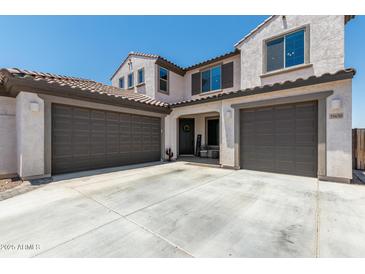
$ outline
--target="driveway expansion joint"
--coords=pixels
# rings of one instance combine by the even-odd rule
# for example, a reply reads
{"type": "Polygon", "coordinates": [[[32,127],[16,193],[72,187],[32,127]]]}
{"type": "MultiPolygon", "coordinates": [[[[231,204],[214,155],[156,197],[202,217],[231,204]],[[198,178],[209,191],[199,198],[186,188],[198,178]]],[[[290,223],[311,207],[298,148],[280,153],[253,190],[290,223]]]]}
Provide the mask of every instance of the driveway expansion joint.
{"type": "Polygon", "coordinates": [[[166,198],[153,203],[142,208],[138,209],[123,216],[127,217],[134,214],[138,212],[146,209],[151,207],[169,200],[187,192],[194,190],[207,185],[214,182],[215,181],[223,178],[233,173],[232,171],[231,173],[224,175],[220,176],[222,177],[215,178],[211,180],[201,184],[194,186],[170,196],[166,198]]]}
{"type": "Polygon", "coordinates": [[[131,223],[132,223],[145,231],[150,233],[156,237],[157,237],[165,242],[170,245],[191,257],[195,257],[194,256],[179,246],[165,238],[159,234],[149,229],[130,219],[109,207],[92,197],[85,194],[79,190],[78,190],[74,188],[70,188],[73,190],[79,193],[86,198],[91,200],[97,203],[107,209],[119,215],[120,217],[112,221],[102,225],[82,234],[71,239],[57,246],[59,246],[73,240],[77,238],[85,235],[97,229],[122,218],[131,223]]]}

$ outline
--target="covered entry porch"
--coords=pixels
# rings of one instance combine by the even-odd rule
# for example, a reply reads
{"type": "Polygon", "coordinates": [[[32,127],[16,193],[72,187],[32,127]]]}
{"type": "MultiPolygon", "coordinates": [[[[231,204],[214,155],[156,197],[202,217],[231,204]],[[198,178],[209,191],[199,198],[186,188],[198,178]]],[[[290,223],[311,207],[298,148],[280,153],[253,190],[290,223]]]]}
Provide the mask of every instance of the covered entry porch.
{"type": "Polygon", "coordinates": [[[181,160],[198,163],[214,164],[219,165],[220,135],[220,117],[219,112],[211,112],[183,115],[179,116],[177,120],[177,154],[178,160],[181,160]]]}

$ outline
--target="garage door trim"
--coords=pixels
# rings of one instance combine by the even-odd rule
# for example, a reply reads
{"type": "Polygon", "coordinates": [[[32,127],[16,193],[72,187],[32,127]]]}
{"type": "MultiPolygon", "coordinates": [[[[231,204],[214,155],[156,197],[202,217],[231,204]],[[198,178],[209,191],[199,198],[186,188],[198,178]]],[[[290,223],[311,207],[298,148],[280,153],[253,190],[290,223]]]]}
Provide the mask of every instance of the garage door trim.
{"type": "Polygon", "coordinates": [[[288,103],[294,103],[308,101],[318,101],[318,178],[325,177],[327,176],[327,161],[326,157],[327,151],[326,141],[327,109],[326,99],[333,94],[332,90],[324,91],[301,95],[294,95],[292,96],[279,98],[262,100],[250,102],[231,104],[231,106],[234,110],[234,142],[235,146],[234,155],[234,165],[235,169],[241,169],[240,152],[240,110],[247,108],[253,108],[257,106],[263,106],[276,105],[288,103]]]}
{"type": "Polygon", "coordinates": [[[242,127],[240,131],[240,144],[241,166],[245,169],[313,177],[317,177],[318,159],[318,106],[317,101],[305,102],[250,108],[240,110],[240,124],[242,127]]]}

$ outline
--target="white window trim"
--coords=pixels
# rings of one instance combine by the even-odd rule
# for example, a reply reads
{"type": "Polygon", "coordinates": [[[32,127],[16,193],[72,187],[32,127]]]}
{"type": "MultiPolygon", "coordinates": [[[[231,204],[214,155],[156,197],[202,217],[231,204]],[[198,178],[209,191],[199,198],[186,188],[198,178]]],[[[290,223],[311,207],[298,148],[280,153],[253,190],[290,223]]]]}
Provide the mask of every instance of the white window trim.
{"type": "Polygon", "coordinates": [[[165,94],[169,94],[169,83],[170,79],[169,79],[170,77],[169,70],[163,67],[159,66],[158,67],[158,91],[161,93],[165,94]],[[160,70],[161,68],[167,71],[167,80],[163,79],[161,79],[160,74],[160,70]],[[166,81],[166,85],[167,89],[166,91],[160,89],[160,80],[166,81]]]}
{"type": "Polygon", "coordinates": [[[132,72],[128,74],[127,79],[127,83],[128,89],[130,89],[134,87],[134,76],[133,72],[132,72]],[[129,76],[132,75],[132,84],[130,87],[129,82],[129,76]]]}
{"type": "Polygon", "coordinates": [[[310,64],[310,24],[302,26],[294,28],[293,28],[285,32],[267,39],[263,40],[263,63],[262,61],[263,66],[262,70],[264,75],[278,72],[288,70],[293,67],[298,67],[310,64]],[[285,55],[285,51],[286,45],[285,36],[289,35],[296,32],[300,31],[304,29],[304,62],[305,63],[294,66],[288,67],[285,66],[285,61],[286,56],[285,55]],[[275,70],[267,71],[267,43],[268,43],[275,40],[280,38],[284,38],[284,59],[283,68],[282,68],[275,70]]]}
{"type": "Polygon", "coordinates": [[[145,83],[145,72],[144,67],[139,69],[138,68],[137,75],[137,84],[139,85],[145,83]],[[143,81],[140,82],[139,79],[140,81],[139,76],[139,72],[142,71],[143,77],[143,81]]]}
{"type": "Polygon", "coordinates": [[[201,94],[205,94],[210,92],[214,92],[222,90],[222,64],[218,64],[220,65],[216,65],[203,70],[200,72],[201,84],[201,94]],[[220,88],[212,90],[212,69],[217,68],[215,67],[219,67],[220,69],[220,88]],[[209,81],[210,89],[207,91],[203,91],[203,80],[202,73],[207,72],[205,71],[210,71],[210,77],[209,81]]]}

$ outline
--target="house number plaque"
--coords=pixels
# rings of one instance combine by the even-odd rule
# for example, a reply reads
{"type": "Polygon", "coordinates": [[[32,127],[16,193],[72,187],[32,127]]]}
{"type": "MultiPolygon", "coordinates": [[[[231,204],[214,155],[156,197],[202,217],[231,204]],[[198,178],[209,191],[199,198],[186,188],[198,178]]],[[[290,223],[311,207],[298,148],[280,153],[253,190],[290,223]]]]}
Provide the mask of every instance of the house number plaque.
{"type": "Polygon", "coordinates": [[[339,119],[343,118],[343,113],[331,113],[329,118],[332,119],[339,119]]]}

